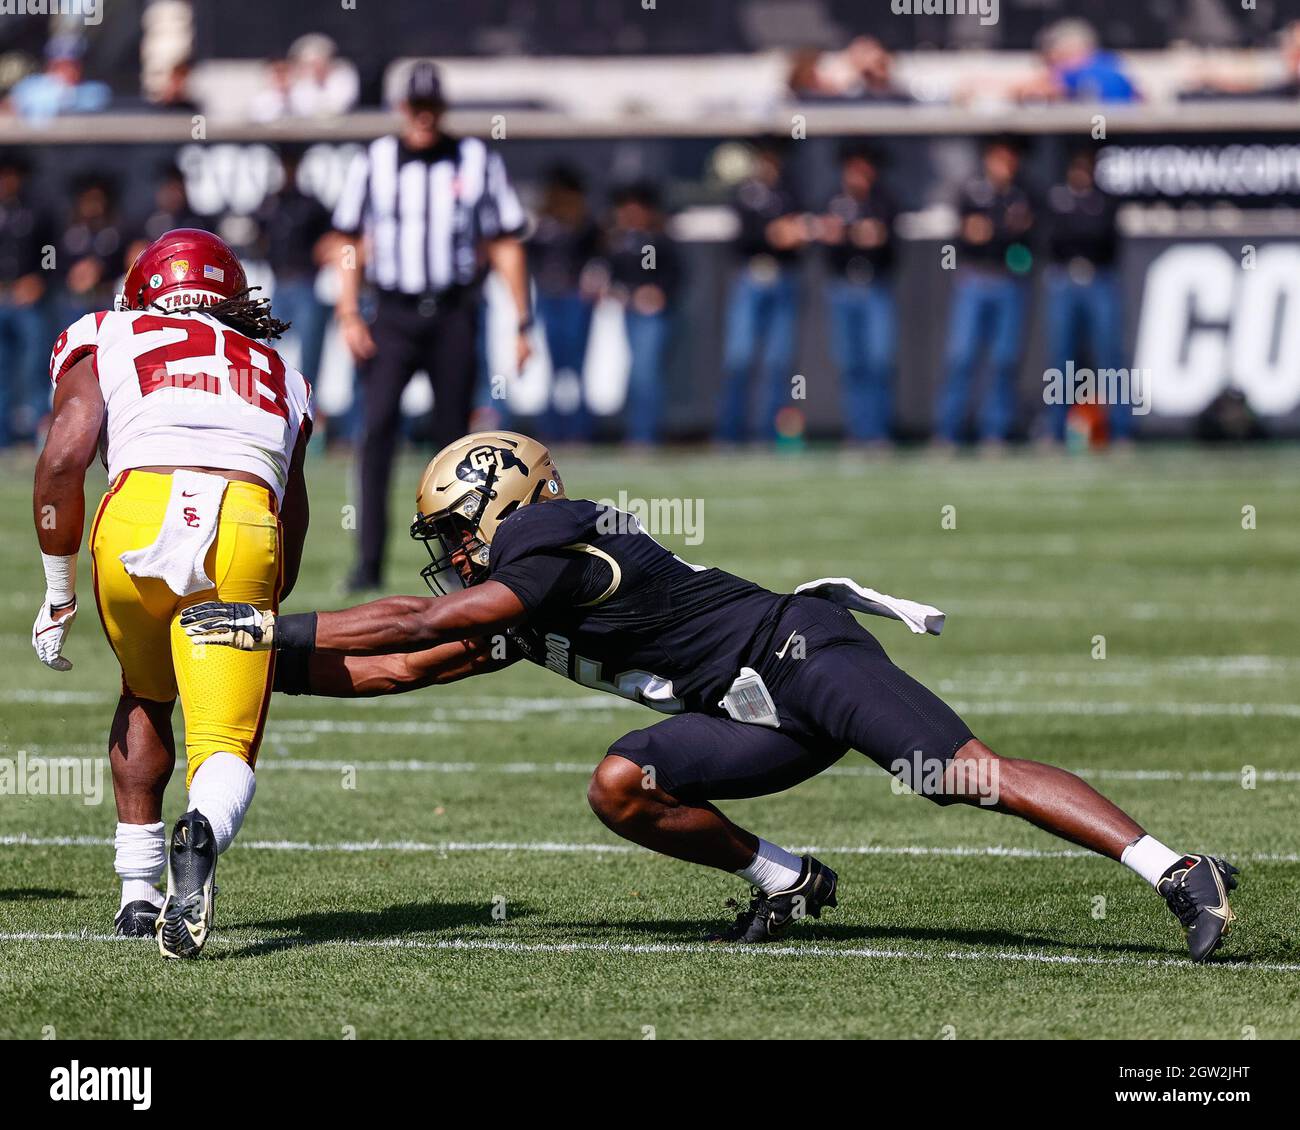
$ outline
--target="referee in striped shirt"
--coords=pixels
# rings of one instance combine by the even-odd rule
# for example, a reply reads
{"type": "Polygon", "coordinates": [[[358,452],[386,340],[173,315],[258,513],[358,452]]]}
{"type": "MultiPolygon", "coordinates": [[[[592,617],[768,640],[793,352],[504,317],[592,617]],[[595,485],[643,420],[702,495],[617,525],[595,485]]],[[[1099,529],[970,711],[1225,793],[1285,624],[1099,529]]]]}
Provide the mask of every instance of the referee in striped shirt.
{"type": "Polygon", "coordinates": [[[477,378],[481,281],[489,268],[496,270],[508,286],[518,313],[517,362],[521,369],[529,354],[528,334],[532,321],[524,250],[519,238],[526,219],[499,154],[490,152],[480,139],[451,137],[439,128],[445,107],[438,70],[431,62],[418,62],[409,75],[402,133],[377,139],[352,162],[332,222],[345,241],[337,316],[346,345],[359,365],[364,391],[360,468],[359,557],[348,584],[353,591],[381,586],[391,468],[399,436],[401,394],[415,371],[429,373],[435,393],[432,436],[436,450],[466,433],[477,378]],[[360,312],[360,269],[364,263],[366,281],[378,291],[374,319],[369,325],[360,312]]]}

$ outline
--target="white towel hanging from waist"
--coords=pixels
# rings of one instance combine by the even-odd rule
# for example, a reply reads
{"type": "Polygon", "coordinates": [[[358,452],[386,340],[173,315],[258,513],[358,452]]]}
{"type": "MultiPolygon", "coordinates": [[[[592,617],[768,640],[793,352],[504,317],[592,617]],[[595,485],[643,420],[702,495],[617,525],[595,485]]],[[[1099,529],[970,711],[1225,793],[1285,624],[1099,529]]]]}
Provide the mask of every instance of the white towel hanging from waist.
{"type": "Polygon", "coordinates": [[[123,553],[119,556],[127,572],[136,577],[162,579],[177,596],[187,596],[214,587],[214,583],[205,572],[204,561],[216,535],[221,505],[228,480],[221,476],[186,470],[172,472],[172,487],[166,511],[156,539],[151,545],[123,553]]]}
{"type": "Polygon", "coordinates": [[[794,590],[796,595],[808,595],[826,599],[851,609],[903,621],[913,633],[940,635],[945,621],[945,613],[934,607],[902,598],[897,598],[860,585],[851,578],[823,578],[802,584],[794,590]]]}

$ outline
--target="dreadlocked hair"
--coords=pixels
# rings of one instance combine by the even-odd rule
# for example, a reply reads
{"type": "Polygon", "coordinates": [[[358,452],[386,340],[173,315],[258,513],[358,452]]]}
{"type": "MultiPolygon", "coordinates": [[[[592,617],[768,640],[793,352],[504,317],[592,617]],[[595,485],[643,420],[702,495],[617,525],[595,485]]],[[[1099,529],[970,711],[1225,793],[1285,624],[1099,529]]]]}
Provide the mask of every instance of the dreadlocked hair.
{"type": "MultiPolygon", "coordinates": [[[[229,297],[211,304],[197,304],[167,309],[167,313],[202,313],[217,319],[247,337],[257,339],[276,339],[290,328],[290,323],[272,316],[270,299],[265,297],[257,298],[250,297],[253,291],[262,290],[260,286],[247,288],[229,297]]],[[[155,308],[164,309],[154,302],[155,308]]]]}

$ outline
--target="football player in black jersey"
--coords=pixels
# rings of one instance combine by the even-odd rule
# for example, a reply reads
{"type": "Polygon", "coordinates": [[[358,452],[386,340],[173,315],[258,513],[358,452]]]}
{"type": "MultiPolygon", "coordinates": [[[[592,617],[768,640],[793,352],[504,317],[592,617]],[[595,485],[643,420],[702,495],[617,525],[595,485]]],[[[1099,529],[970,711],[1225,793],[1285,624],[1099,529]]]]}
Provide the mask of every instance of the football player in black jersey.
{"type": "Polygon", "coordinates": [[[1130,867],[1154,886],[1183,924],[1194,960],[1208,957],[1233,919],[1226,893],[1236,886],[1234,867],[1212,856],[1172,852],[1076,775],[1043,763],[996,756],[944,702],[892,663],[877,640],[840,604],[822,596],[777,594],[729,573],[685,562],[651,538],[631,514],[590,501],[569,498],[547,449],[515,432],[469,435],[440,452],[423,473],[412,536],[427,546],[431,560],[422,572],[435,597],[391,596],[342,611],[277,616],[245,604],[211,602],[186,609],[181,623],[196,642],[277,651],[277,687],[285,692],[340,696],[391,694],[486,673],[527,658],[575,681],[643,703],[671,716],[616,740],[592,775],[587,797],[597,816],[616,834],[664,855],[737,873],[753,885],[753,901],[718,938],[738,942],[766,942],[796,919],[836,905],[837,875],[813,856],[798,857],[732,823],[712,802],[779,792],[819,773],[853,747],[939,804],[966,803],[1008,813],[1130,867]]]}

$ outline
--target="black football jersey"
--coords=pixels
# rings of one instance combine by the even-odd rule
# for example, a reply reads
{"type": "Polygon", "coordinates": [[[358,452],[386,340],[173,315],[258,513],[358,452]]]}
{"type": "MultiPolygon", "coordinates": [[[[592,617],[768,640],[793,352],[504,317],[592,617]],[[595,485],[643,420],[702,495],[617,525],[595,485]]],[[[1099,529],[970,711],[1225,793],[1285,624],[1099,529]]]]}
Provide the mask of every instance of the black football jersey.
{"type": "Polygon", "coordinates": [[[744,665],[767,649],[781,612],[790,599],[721,570],[687,563],[654,540],[630,513],[584,500],[558,500],[522,507],[501,523],[491,545],[489,578],[510,587],[529,611],[525,623],[510,632],[517,653],[582,685],[614,693],[668,713],[700,711],[719,714],[718,703],[744,665]]]}

